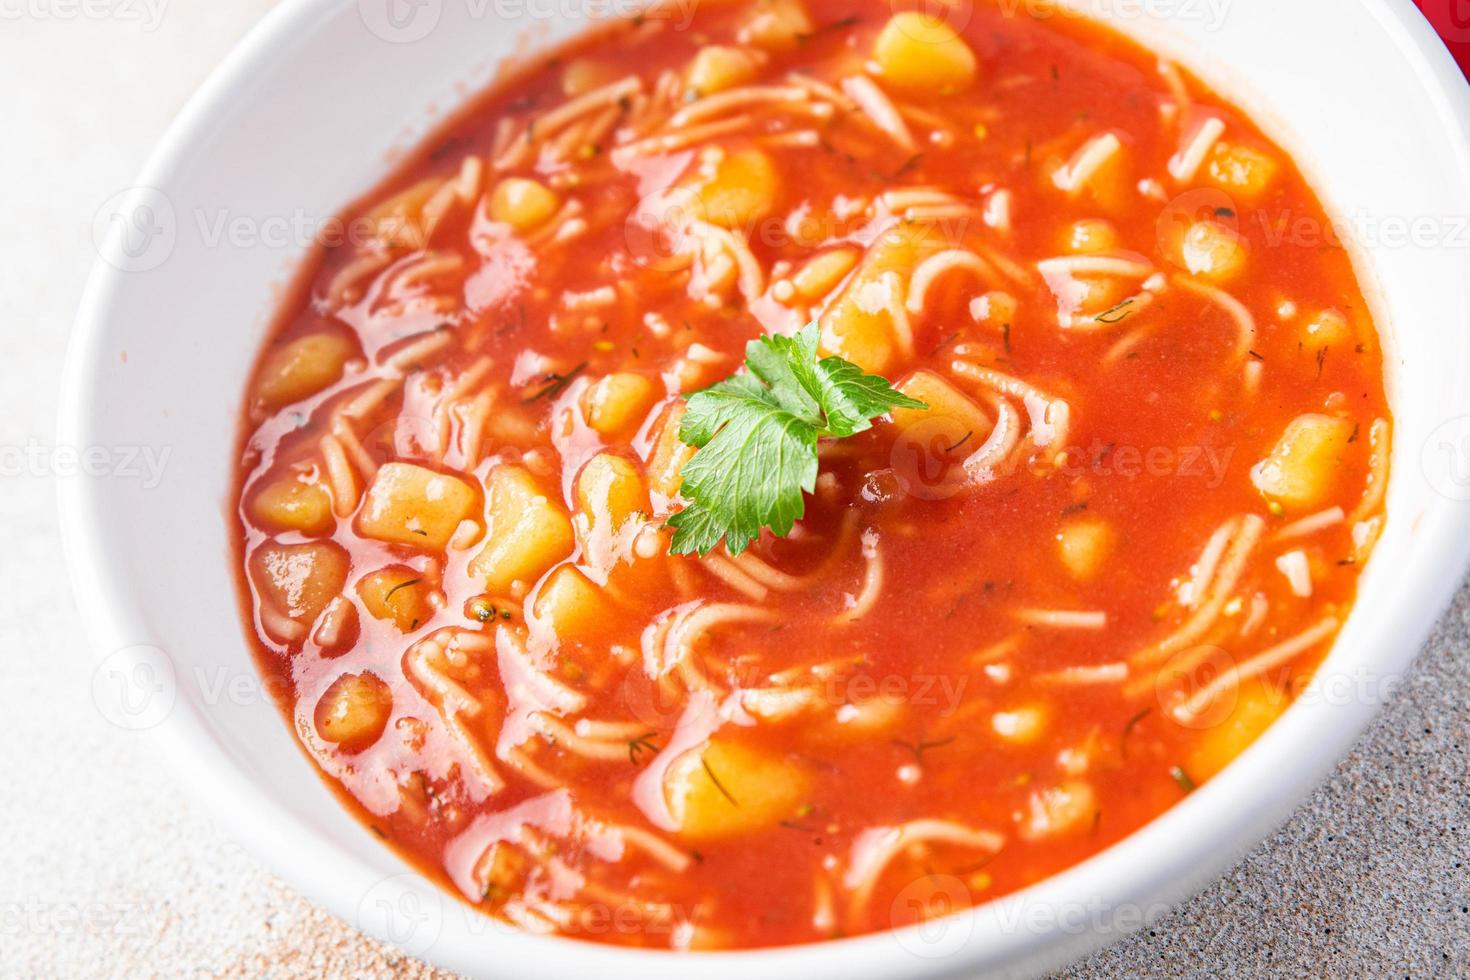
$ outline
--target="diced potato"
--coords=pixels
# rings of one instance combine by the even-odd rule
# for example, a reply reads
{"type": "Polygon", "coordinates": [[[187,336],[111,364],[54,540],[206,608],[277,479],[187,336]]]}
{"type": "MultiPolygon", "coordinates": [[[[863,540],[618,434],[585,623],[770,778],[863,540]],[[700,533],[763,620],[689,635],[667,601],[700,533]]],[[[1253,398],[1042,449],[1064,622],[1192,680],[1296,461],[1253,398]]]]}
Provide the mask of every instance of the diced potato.
{"type": "Polygon", "coordinates": [[[826,715],[826,724],[810,729],[812,737],[829,744],[862,743],[870,744],[875,735],[896,731],[906,718],[908,707],[905,698],[886,696],[880,692],[871,697],[852,700],[839,706],[826,715]]]}
{"type": "Polygon", "coordinates": [[[818,300],[828,295],[855,266],[860,253],[850,248],[838,248],[823,252],[810,260],[791,277],[792,285],[800,296],[808,300],[818,300]]]}
{"type": "Polygon", "coordinates": [[[605,376],[587,388],[582,397],[582,408],[588,424],[602,436],[611,437],[626,433],[636,428],[643,420],[658,396],[653,381],[644,375],[628,372],[620,372],[605,376]]]}
{"type": "Polygon", "coordinates": [[[1349,420],[1318,414],[1305,414],[1292,420],[1267,457],[1258,463],[1251,471],[1252,482],[1267,499],[1288,508],[1305,509],[1322,503],[1334,487],[1342,468],[1342,457],[1352,435],[1353,425],[1349,420]]]}
{"type": "Polygon", "coordinates": [[[464,481],[414,464],[393,461],[380,468],[367,492],[357,528],[364,536],[387,542],[431,550],[443,550],[462,521],[470,515],[475,505],[475,493],[464,481]]]}
{"type": "Polygon", "coordinates": [[[1082,519],[1066,524],[1058,534],[1059,555],[1063,564],[1075,579],[1086,581],[1094,577],[1112,552],[1116,544],[1116,533],[1109,523],[1100,519],[1082,519]]]}
{"type": "Polygon", "coordinates": [[[338,334],[325,332],[303,336],[275,348],[266,357],[259,370],[255,385],[255,398],[265,408],[272,409],[296,402],[315,394],[335,383],[342,377],[346,363],[358,354],[353,344],[338,334]]]}
{"type": "Polygon", "coordinates": [[[775,208],[780,182],[775,165],[767,154],[757,149],[748,149],[728,154],[702,167],[694,186],[699,217],[711,224],[748,233],[756,223],[769,216],[775,208]]]}
{"type": "Polygon", "coordinates": [[[257,523],[278,531],[296,531],[311,536],[320,536],[330,533],[335,525],[330,494],[322,485],[305,481],[289,473],[265,485],[251,500],[249,509],[252,517],[257,523]]]}
{"type": "Polygon", "coordinates": [[[577,479],[576,494],[579,510],[594,523],[612,529],[620,528],[634,513],[646,513],[650,511],[649,500],[642,476],[636,466],[624,457],[609,453],[599,453],[585,465],[577,479]]]}
{"type": "Polygon", "coordinates": [[[701,48],[692,61],[686,75],[687,86],[700,96],[708,95],[739,86],[752,80],[758,73],[764,61],[764,56],[750,50],[737,47],[712,45],[701,48]]]}
{"type": "Polygon", "coordinates": [[[1027,704],[1008,710],[996,712],[991,719],[992,730],[1004,740],[1016,745],[1024,745],[1033,743],[1043,734],[1050,720],[1050,712],[1044,704],[1027,704]]]}
{"type": "Polygon", "coordinates": [[[1205,173],[1209,182],[1233,195],[1246,198],[1257,198],[1267,190],[1279,170],[1279,165],[1275,159],[1267,154],[1242,144],[1222,141],[1216,144],[1207,159],[1205,173]]]}
{"type": "Polygon", "coordinates": [[[591,638],[614,613],[614,608],[600,588],[592,582],[575,566],[565,563],[554,571],[538,591],[533,607],[533,614],[545,624],[563,641],[577,641],[591,638]]]}
{"type": "Polygon", "coordinates": [[[1129,144],[1116,133],[1108,130],[1083,142],[1070,156],[1048,155],[1039,173],[1047,176],[1046,181],[1080,204],[1091,203],[1105,214],[1122,214],[1130,212],[1138,195],[1131,162],[1132,154],[1129,144]]]}
{"type": "Polygon", "coordinates": [[[672,498],[677,494],[682,482],[681,467],[693,457],[695,449],[681,441],[678,436],[680,422],[686,410],[686,402],[676,401],[668,408],[659,424],[652,449],[647,462],[646,469],[650,489],[666,498],[672,498]]]}
{"type": "Polygon", "coordinates": [[[501,465],[493,469],[487,480],[488,506],[487,538],[484,547],[469,563],[469,574],[485,583],[487,590],[494,594],[505,594],[517,580],[529,586],[553,565],[567,557],[573,551],[574,539],[571,523],[564,509],[545,494],[528,471],[519,466],[501,465]]]}
{"type": "Polygon", "coordinates": [[[903,280],[912,268],[930,254],[943,248],[946,243],[939,231],[927,226],[899,226],[887,233],[871,247],[867,260],[848,283],[820,321],[820,348],[823,355],[836,355],[855,363],[871,373],[884,374],[896,354],[894,326],[897,317],[906,315],[902,308],[907,292],[903,280]]]}
{"type": "Polygon", "coordinates": [[[494,189],[488,202],[488,213],[492,220],[508,224],[518,233],[528,232],[542,225],[556,213],[562,204],[558,194],[536,180],[512,177],[503,179],[494,189]]]}
{"type": "Polygon", "coordinates": [[[948,94],[965,88],[973,83],[978,72],[978,59],[966,41],[944,20],[917,12],[904,12],[893,16],[878,35],[873,47],[873,57],[882,79],[896,87],[919,94],[948,94]]]}
{"type": "Polygon", "coordinates": [[[887,372],[896,355],[893,325],[903,298],[902,284],[894,272],[877,277],[863,277],[852,283],[821,321],[820,328],[821,354],[839,356],[858,365],[869,373],[882,374],[887,372]]]}
{"type": "Polygon", "coordinates": [[[1283,712],[1287,703],[1287,696],[1256,679],[1239,686],[1235,704],[1228,716],[1203,731],[1199,740],[1192,749],[1186,762],[1185,772],[1196,782],[1204,781],[1222,770],[1270,726],[1283,712]]]}
{"type": "Polygon", "coordinates": [[[263,601],[277,614],[303,627],[309,627],[331,601],[341,593],[349,572],[349,560],[345,551],[335,544],[324,542],[284,545],[272,542],[260,547],[250,559],[252,580],[263,601]]]}
{"type": "Polygon", "coordinates": [[[609,63],[587,58],[575,58],[567,63],[563,70],[562,81],[563,93],[569,97],[581,95],[617,80],[619,76],[618,68],[609,63]]]}
{"type": "Polygon", "coordinates": [[[1120,247],[1120,241],[1117,229],[1111,222],[1103,219],[1085,219],[1074,223],[1066,228],[1062,243],[1065,250],[1074,254],[1088,254],[1113,251],[1120,247]]]}
{"type": "Polygon", "coordinates": [[[497,841],[487,849],[475,866],[475,875],[483,890],[482,900],[496,904],[501,904],[518,893],[524,882],[528,869],[529,862],[525,853],[521,848],[507,841],[497,841]]]}
{"type": "Polygon", "coordinates": [[[897,408],[891,411],[892,422],[901,429],[906,429],[922,421],[939,418],[953,421],[958,434],[969,433],[969,439],[955,452],[965,455],[980,447],[992,428],[992,422],[978,404],[941,376],[928,370],[918,370],[897,383],[896,388],[907,396],[927,403],[928,409],[897,408]]]}
{"type": "Polygon", "coordinates": [[[1337,347],[1353,342],[1355,338],[1355,333],[1347,317],[1337,309],[1325,309],[1316,314],[1307,324],[1305,328],[1304,347],[1315,352],[1324,346],[1337,347]]]}
{"type": "Polygon", "coordinates": [[[1022,819],[1020,835],[1023,839],[1034,840],[1083,831],[1091,827],[1097,812],[1096,794],[1091,785],[1083,781],[1073,779],[1031,794],[1028,808],[1022,819]]]}
{"type": "Polygon", "coordinates": [[[713,839],[735,837],[767,828],[794,816],[808,789],[808,776],[796,765],[733,742],[713,740],[702,749],[688,752],[673,763],[664,777],[664,790],[669,809],[684,836],[691,839],[713,839]]]}
{"type": "Polygon", "coordinates": [[[384,246],[395,248],[422,248],[425,241],[422,218],[424,206],[443,184],[443,178],[430,177],[416,183],[375,206],[365,217],[372,228],[373,237],[384,246]]]}
{"type": "Polygon", "coordinates": [[[318,735],[348,752],[361,751],[376,742],[385,728],[391,713],[393,700],[391,691],[386,683],[370,672],[341,674],[328,688],[315,707],[314,720],[318,735]]]}
{"type": "Polygon", "coordinates": [[[433,616],[433,609],[428,600],[428,589],[414,570],[404,566],[395,566],[378,570],[367,575],[357,584],[357,591],[368,613],[377,619],[394,623],[401,632],[410,632],[433,616]]]}
{"type": "Polygon", "coordinates": [[[769,0],[756,5],[749,18],[741,28],[738,36],[742,43],[751,44],[773,51],[787,51],[795,48],[801,43],[801,39],[812,34],[813,24],[801,0],[769,0]]]}
{"type": "Polygon", "coordinates": [[[999,290],[991,290],[971,301],[970,310],[977,323],[984,323],[1005,328],[1014,323],[1019,311],[1019,301],[1010,293],[999,290]]]}
{"type": "Polygon", "coordinates": [[[1217,222],[1207,220],[1194,223],[1185,232],[1180,243],[1179,261],[1190,273],[1212,281],[1220,282],[1233,278],[1244,270],[1248,252],[1245,240],[1236,232],[1217,222]]]}

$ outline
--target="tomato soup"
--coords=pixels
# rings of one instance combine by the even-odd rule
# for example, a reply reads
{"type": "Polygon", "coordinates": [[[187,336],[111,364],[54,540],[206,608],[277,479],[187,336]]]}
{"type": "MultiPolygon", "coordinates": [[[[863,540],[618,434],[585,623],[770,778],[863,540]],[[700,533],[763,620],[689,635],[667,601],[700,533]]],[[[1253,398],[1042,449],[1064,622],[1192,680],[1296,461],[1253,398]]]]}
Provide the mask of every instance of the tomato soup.
{"type": "Polygon", "coordinates": [[[528,931],[669,950],[743,948],[808,942],[881,930],[1006,894],[1073,865],[1139,829],[1224,768],[1298,697],[1350,611],[1359,573],[1381,529],[1391,431],[1379,341],[1347,253],[1324,235],[1302,242],[1289,228],[1329,218],[1291,159],[1234,105],[1129,40],[1074,17],[982,3],[940,16],[864,0],[765,0],[702,5],[690,25],[653,9],[541,58],[485,93],[342,218],[343,237],[317,248],[270,335],[246,396],[238,472],[238,567],[248,631],[262,671],[291,694],[287,719],[308,756],[371,830],[473,907],[528,931]]]}

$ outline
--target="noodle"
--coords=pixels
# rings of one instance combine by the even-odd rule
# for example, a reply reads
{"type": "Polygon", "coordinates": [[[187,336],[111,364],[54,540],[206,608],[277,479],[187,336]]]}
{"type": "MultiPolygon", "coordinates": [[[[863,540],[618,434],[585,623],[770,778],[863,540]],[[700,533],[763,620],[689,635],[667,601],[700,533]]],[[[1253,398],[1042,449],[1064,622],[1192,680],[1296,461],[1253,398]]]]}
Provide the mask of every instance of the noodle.
{"type": "Polygon", "coordinates": [[[1225,690],[1237,687],[1240,683],[1287,662],[1329,637],[1339,628],[1339,621],[1330,616],[1305,631],[1222,673],[1185,702],[1175,707],[1171,713],[1181,724],[1188,724],[1196,718],[1225,690]]]}
{"type": "Polygon", "coordinates": [[[1175,653],[1187,648],[1205,634],[1218,618],[1230,594],[1235,588],[1255,547],[1264,533],[1265,523],[1259,516],[1247,515],[1241,521],[1228,550],[1222,558],[1219,571],[1207,593],[1207,598],[1192,617],[1175,632],[1163,640],[1141,650],[1129,657],[1130,664],[1140,667],[1160,664],[1175,653]]]}
{"type": "Polygon", "coordinates": [[[1224,310],[1236,324],[1238,337],[1234,356],[1237,363],[1246,361],[1255,342],[1257,331],[1255,319],[1244,305],[1224,291],[1187,276],[1177,275],[1171,277],[1171,281],[1177,286],[1213,302],[1224,310]]]}

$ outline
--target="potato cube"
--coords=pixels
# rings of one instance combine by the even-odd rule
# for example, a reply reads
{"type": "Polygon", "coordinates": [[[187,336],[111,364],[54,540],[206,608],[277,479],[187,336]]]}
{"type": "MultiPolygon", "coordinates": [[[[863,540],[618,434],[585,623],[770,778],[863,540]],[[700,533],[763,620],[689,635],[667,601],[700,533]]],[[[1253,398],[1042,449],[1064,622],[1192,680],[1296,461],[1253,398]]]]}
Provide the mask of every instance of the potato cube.
{"type": "Polygon", "coordinates": [[[1248,254],[1246,242],[1238,233],[1215,221],[1201,221],[1193,224],[1186,230],[1181,240],[1178,260],[1190,273],[1215,282],[1222,282],[1235,277],[1244,270],[1248,254]]]}
{"type": "Polygon", "coordinates": [[[1288,701],[1286,694],[1257,680],[1252,680],[1239,687],[1234,707],[1224,719],[1204,730],[1187,758],[1185,771],[1195,782],[1201,782],[1217,774],[1242,752],[1282,714],[1288,701]]]}
{"type": "Polygon", "coordinates": [[[1063,565],[1074,578],[1084,581],[1094,578],[1101,567],[1113,551],[1116,543],[1116,532],[1108,522],[1098,519],[1085,519],[1072,522],[1064,526],[1057,536],[1059,555],[1063,565]]]}
{"type": "Polygon", "coordinates": [[[545,223],[557,212],[561,205],[561,201],[557,193],[535,180],[523,178],[506,178],[499,183],[492,193],[488,203],[488,214],[492,220],[510,225],[518,234],[531,231],[545,223]]]}
{"type": "Polygon", "coordinates": [[[588,424],[604,437],[613,437],[633,431],[641,423],[658,396],[653,381],[644,375],[628,372],[620,372],[605,376],[587,388],[582,397],[582,408],[588,424]]]}
{"type": "Polygon", "coordinates": [[[1007,710],[996,712],[991,719],[992,730],[1005,741],[1015,745],[1026,745],[1035,742],[1045,731],[1051,716],[1049,709],[1043,704],[1036,703],[1023,705],[1007,710]]]}
{"type": "Polygon", "coordinates": [[[1114,251],[1122,247],[1116,226],[1112,222],[1102,219],[1085,219],[1076,222],[1064,229],[1062,245],[1065,251],[1075,254],[1090,254],[1114,251]]]}
{"type": "Polygon", "coordinates": [[[505,595],[516,581],[529,586],[555,564],[571,555],[575,543],[570,520],[561,505],[547,496],[528,471],[519,466],[501,465],[493,469],[487,480],[488,506],[487,538],[484,547],[469,563],[469,574],[485,583],[488,592],[505,595]]]}
{"type": "Polygon", "coordinates": [[[1021,820],[1020,835],[1024,840],[1033,840],[1079,832],[1091,827],[1097,811],[1096,793],[1089,783],[1073,779],[1031,794],[1028,809],[1021,820]]]}
{"type": "Polygon", "coordinates": [[[275,531],[296,531],[309,536],[322,536],[330,533],[335,526],[331,496],[321,484],[307,482],[289,473],[268,483],[251,498],[249,509],[253,520],[275,531]]]}
{"type": "Polygon", "coordinates": [[[341,593],[349,572],[349,560],[345,551],[335,544],[324,542],[284,545],[272,542],[264,545],[255,552],[250,561],[251,579],[264,604],[276,614],[304,627],[309,627],[332,600],[341,593]]]}
{"type": "Polygon", "coordinates": [[[680,422],[686,410],[686,404],[682,401],[676,401],[667,409],[658,425],[653,445],[648,458],[646,467],[650,489],[666,499],[671,499],[677,494],[682,483],[681,471],[684,464],[694,456],[695,449],[681,441],[678,436],[680,422]]]}
{"type": "Polygon", "coordinates": [[[849,248],[838,248],[823,252],[812,258],[798,271],[791,278],[792,285],[800,296],[809,301],[816,301],[828,295],[854,267],[858,258],[857,250],[849,248]]]}
{"type": "Polygon", "coordinates": [[[797,47],[803,39],[813,33],[813,24],[807,11],[801,0],[765,0],[756,4],[749,18],[740,29],[738,36],[742,43],[755,45],[771,51],[788,51],[797,47]]]}
{"type": "Polygon", "coordinates": [[[1209,182],[1233,195],[1249,199],[1260,197],[1269,187],[1279,170],[1279,165],[1275,159],[1265,153],[1242,144],[1222,141],[1216,144],[1207,159],[1205,175],[1209,182]]]}
{"type": "Polygon", "coordinates": [[[978,59],[966,41],[944,20],[917,12],[905,12],[894,15],[879,33],[873,48],[873,58],[883,79],[895,87],[917,94],[935,95],[952,93],[973,84],[978,72],[978,59]]]}
{"type": "Polygon", "coordinates": [[[1305,414],[1292,420],[1267,457],[1259,462],[1251,471],[1252,482],[1267,499],[1289,508],[1306,509],[1323,502],[1332,490],[1342,469],[1342,458],[1353,432],[1353,425],[1349,420],[1318,414],[1305,414]]]}
{"type": "Polygon", "coordinates": [[[273,409],[302,400],[334,384],[342,377],[346,363],[358,354],[355,345],[338,334],[325,332],[303,336],[272,349],[260,366],[255,383],[255,398],[264,408],[273,409]]]}
{"type": "Polygon", "coordinates": [[[902,379],[896,386],[899,391],[928,405],[927,409],[896,408],[890,413],[893,423],[903,430],[925,420],[942,419],[954,423],[957,441],[963,438],[963,444],[953,451],[961,458],[980,447],[992,429],[992,422],[984,410],[970,398],[941,376],[929,370],[919,370],[902,379]]]}
{"type": "Polygon", "coordinates": [[[1325,346],[1338,347],[1355,342],[1355,335],[1352,325],[1344,314],[1335,308],[1321,310],[1306,325],[1303,343],[1306,348],[1314,352],[1325,346]]]}
{"type": "Polygon", "coordinates": [[[665,798],[683,836],[696,840],[736,837],[770,827],[794,816],[810,785],[807,774],[795,764],[734,742],[714,740],[702,748],[684,754],[670,766],[664,777],[665,798]]]}
{"type": "Polygon", "coordinates": [[[914,266],[930,255],[948,246],[948,240],[938,229],[928,224],[899,225],[887,232],[871,246],[866,261],[848,281],[842,292],[820,321],[820,350],[823,355],[835,355],[856,363],[870,373],[884,374],[896,354],[894,327],[898,317],[907,316],[903,306],[906,301],[905,279],[914,266]]]}
{"type": "Polygon", "coordinates": [[[380,678],[369,672],[343,674],[334,681],[319,700],[314,711],[315,726],[320,737],[349,752],[361,751],[376,742],[384,730],[391,713],[393,701],[391,690],[380,678]]]}
{"type": "Polygon", "coordinates": [[[564,564],[552,572],[537,594],[533,606],[533,615],[544,624],[562,641],[579,641],[592,639],[614,614],[614,608],[601,589],[593,583],[576,566],[564,564]]]}
{"type": "Polygon", "coordinates": [[[903,316],[904,289],[897,273],[872,274],[865,270],[854,279],[820,322],[820,353],[839,356],[858,365],[869,373],[884,374],[895,358],[894,324],[897,317],[903,316]]]}
{"type": "Polygon", "coordinates": [[[443,550],[463,520],[470,515],[475,505],[475,493],[464,481],[414,464],[391,461],[380,468],[367,492],[358,525],[361,534],[378,540],[428,550],[443,550]]]}
{"type": "Polygon", "coordinates": [[[586,464],[577,479],[576,493],[579,510],[594,524],[613,531],[620,527],[635,513],[646,513],[650,511],[648,494],[638,468],[626,458],[608,453],[599,453],[586,464]]]}
{"type": "Polygon", "coordinates": [[[576,58],[567,63],[563,71],[562,81],[563,93],[570,97],[584,94],[617,80],[619,76],[618,69],[612,64],[587,58],[576,58]]]}
{"type": "Polygon", "coordinates": [[[431,618],[434,611],[428,600],[428,588],[415,570],[404,566],[394,566],[369,573],[357,584],[357,591],[368,613],[376,619],[393,623],[402,632],[410,632],[431,618]]]}
{"type": "Polygon", "coordinates": [[[753,231],[755,225],[774,211],[780,184],[776,167],[768,155],[758,149],[748,149],[728,154],[703,166],[694,185],[697,214],[710,224],[747,233],[753,231]]]}
{"type": "Polygon", "coordinates": [[[736,47],[712,45],[701,48],[690,64],[686,77],[687,85],[699,96],[709,95],[744,84],[755,78],[765,58],[753,51],[736,47]]]}

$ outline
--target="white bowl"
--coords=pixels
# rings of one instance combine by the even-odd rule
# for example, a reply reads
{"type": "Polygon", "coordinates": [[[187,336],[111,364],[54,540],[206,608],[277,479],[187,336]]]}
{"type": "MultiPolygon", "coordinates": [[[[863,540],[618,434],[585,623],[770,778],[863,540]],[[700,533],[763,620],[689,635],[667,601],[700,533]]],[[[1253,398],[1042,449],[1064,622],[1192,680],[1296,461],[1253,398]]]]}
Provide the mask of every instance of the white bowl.
{"type": "Polygon", "coordinates": [[[1387,337],[1396,437],[1387,529],[1362,580],[1360,601],[1313,689],[1224,773],[1128,840],[1019,894],[921,928],[790,949],[684,957],[514,934],[424,883],[344,810],[297,747],[258,679],[244,641],[230,562],[229,496],[240,395],[264,330],[309,237],[290,226],[325,219],[384,175],[395,150],[408,146],[528,42],[555,41],[582,28],[584,10],[621,4],[571,0],[286,0],[260,24],[185,108],[133,190],[98,213],[99,261],[79,313],[62,394],[59,445],[111,451],[109,475],[62,483],[60,502],[74,582],[98,658],[94,687],[99,709],[123,728],[148,728],[224,823],[298,889],[340,917],[427,960],[468,973],[557,979],[571,975],[720,978],[830,976],[851,978],[1025,975],[1056,966],[1143,922],[1209,880],[1283,819],[1344,752],[1409,663],[1460,579],[1470,541],[1470,384],[1470,94],[1449,56],[1407,0],[1078,0],[1183,62],[1250,110],[1294,154],[1337,214],[1364,216],[1350,242],[1387,337]],[[121,463],[132,450],[167,458],[160,481],[121,463]]]}

